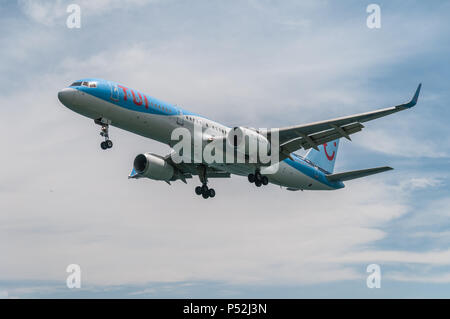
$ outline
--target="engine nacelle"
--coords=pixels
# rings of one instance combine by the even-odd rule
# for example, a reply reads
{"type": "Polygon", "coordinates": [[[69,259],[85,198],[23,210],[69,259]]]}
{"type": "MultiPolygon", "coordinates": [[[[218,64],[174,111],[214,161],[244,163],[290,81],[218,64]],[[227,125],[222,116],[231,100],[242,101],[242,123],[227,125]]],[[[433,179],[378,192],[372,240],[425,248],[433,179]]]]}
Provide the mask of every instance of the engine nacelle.
{"type": "Polygon", "coordinates": [[[135,171],[141,175],[141,176],[156,180],[169,181],[174,177],[174,167],[162,158],[156,155],[150,153],[146,153],[137,155],[135,159],[133,164],[135,171]]]}
{"type": "Polygon", "coordinates": [[[244,127],[234,127],[229,133],[227,138],[228,142],[236,149],[240,150],[244,153],[249,156],[257,156],[260,149],[270,156],[270,143],[267,138],[267,137],[259,133],[258,131],[244,127]]]}

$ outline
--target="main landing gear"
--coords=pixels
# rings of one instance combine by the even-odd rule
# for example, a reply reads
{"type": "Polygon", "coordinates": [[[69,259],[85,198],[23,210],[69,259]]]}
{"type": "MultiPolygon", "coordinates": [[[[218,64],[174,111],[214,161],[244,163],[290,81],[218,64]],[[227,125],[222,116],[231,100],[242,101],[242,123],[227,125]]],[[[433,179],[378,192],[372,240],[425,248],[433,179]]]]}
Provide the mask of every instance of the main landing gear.
{"type": "Polygon", "coordinates": [[[252,173],[248,175],[248,180],[250,183],[254,183],[257,187],[261,187],[262,185],[266,185],[270,182],[269,181],[267,176],[263,176],[259,171],[256,171],[254,174],[252,173]]]}
{"type": "Polygon", "coordinates": [[[113,147],[113,142],[110,140],[109,135],[109,125],[108,123],[103,121],[103,119],[99,119],[95,120],[95,122],[96,124],[101,125],[101,130],[100,135],[105,138],[105,141],[101,142],[101,144],[100,145],[103,150],[109,149],[113,147]]]}
{"type": "Polygon", "coordinates": [[[201,195],[204,199],[211,198],[215,197],[216,194],[214,189],[212,188],[207,188],[209,187],[205,184],[201,185],[203,186],[198,186],[195,188],[195,192],[197,195],[201,195]]]}
{"type": "Polygon", "coordinates": [[[195,189],[195,193],[200,196],[201,195],[204,199],[211,198],[215,197],[216,193],[214,189],[212,188],[208,188],[207,183],[208,182],[207,177],[206,170],[206,166],[203,166],[199,168],[199,178],[202,184],[202,186],[197,186],[195,189]]]}

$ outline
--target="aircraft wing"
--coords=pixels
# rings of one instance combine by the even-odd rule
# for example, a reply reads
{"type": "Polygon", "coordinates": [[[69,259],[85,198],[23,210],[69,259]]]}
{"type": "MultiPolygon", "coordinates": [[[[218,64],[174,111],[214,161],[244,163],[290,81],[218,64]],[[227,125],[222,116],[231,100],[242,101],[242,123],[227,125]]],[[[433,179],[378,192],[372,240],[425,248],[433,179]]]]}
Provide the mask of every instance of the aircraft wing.
{"type": "Polygon", "coordinates": [[[307,124],[293,126],[270,130],[269,135],[278,130],[279,137],[280,153],[280,157],[285,158],[292,152],[302,148],[306,150],[310,148],[317,149],[318,145],[326,143],[339,138],[344,137],[350,140],[350,135],[360,131],[364,127],[361,123],[369,121],[411,108],[416,105],[422,85],[419,84],[413,97],[408,103],[398,105],[391,107],[368,112],[307,124]]]}

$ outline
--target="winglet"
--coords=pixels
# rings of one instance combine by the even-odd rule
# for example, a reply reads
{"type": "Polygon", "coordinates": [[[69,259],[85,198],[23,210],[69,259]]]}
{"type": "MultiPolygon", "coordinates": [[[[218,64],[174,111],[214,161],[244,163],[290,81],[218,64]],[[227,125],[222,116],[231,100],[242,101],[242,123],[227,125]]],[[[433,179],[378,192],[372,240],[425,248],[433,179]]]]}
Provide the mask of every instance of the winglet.
{"type": "Polygon", "coordinates": [[[417,88],[413,97],[409,103],[403,105],[404,107],[409,108],[410,108],[416,105],[417,103],[421,88],[422,84],[420,83],[417,88]]]}
{"type": "Polygon", "coordinates": [[[409,104],[411,104],[411,107],[415,105],[417,104],[415,103],[417,103],[421,88],[422,84],[423,83],[420,83],[417,88],[413,98],[412,99],[409,104]]]}
{"type": "Polygon", "coordinates": [[[396,109],[402,110],[410,108],[416,105],[417,103],[420,92],[422,85],[421,83],[420,83],[417,88],[413,97],[410,102],[396,106],[396,109]]]}

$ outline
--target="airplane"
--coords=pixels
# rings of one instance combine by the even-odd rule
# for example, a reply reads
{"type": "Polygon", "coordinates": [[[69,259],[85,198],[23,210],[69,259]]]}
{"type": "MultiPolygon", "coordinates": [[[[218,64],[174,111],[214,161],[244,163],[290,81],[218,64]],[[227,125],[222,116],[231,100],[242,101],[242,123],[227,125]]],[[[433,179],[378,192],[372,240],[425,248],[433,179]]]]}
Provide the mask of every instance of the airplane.
{"type": "MultiPolygon", "coordinates": [[[[265,131],[242,126],[232,128],[202,116],[115,82],[94,78],[84,78],[59,91],[58,98],[61,103],[71,110],[91,119],[102,128],[100,134],[104,139],[100,145],[103,151],[114,147],[109,135],[109,125],[167,144],[172,148],[170,154],[163,156],[148,152],[137,155],[133,163],[133,169],[128,177],[132,179],[147,178],[169,183],[179,180],[187,184],[186,179],[198,176],[202,186],[195,187],[195,193],[205,199],[215,197],[216,191],[208,186],[209,178],[228,178],[233,174],[247,177],[249,182],[259,187],[272,183],[291,191],[306,190],[336,190],[345,187],[343,182],[391,170],[388,166],[334,173],[334,169],[340,138],[345,138],[351,141],[350,135],[359,132],[364,127],[362,123],[412,108],[417,103],[422,84],[419,84],[411,100],[406,103],[373,111],[312,123],[272,129],[265,131]],[[178,128],[182,128],[193,134],[192,139],[200,137],[201,143],[200,150],[204,150],[211,141],[227,141],[236,156],[237,152],[237,132],[257,141],[263,141],[268,148],[278,152],[277,162],[263,163],[256,157],[256,161],[250,161],[254,154],[247,153],[252,151],[243,147],[244,162],[175,161],[173,155],[175,142],[172,138],[172,132],[178,128]],[[304,157],[294,153],[301,149],[308,151],[304,157]],[[277,143],[271,143],[268,137],[278,135],[277,143]],[[276,164],[278,169],[269,173],[267,169],[276,164]]],[[[183,156],[192,158],[192,152],[183,156]]]]}

